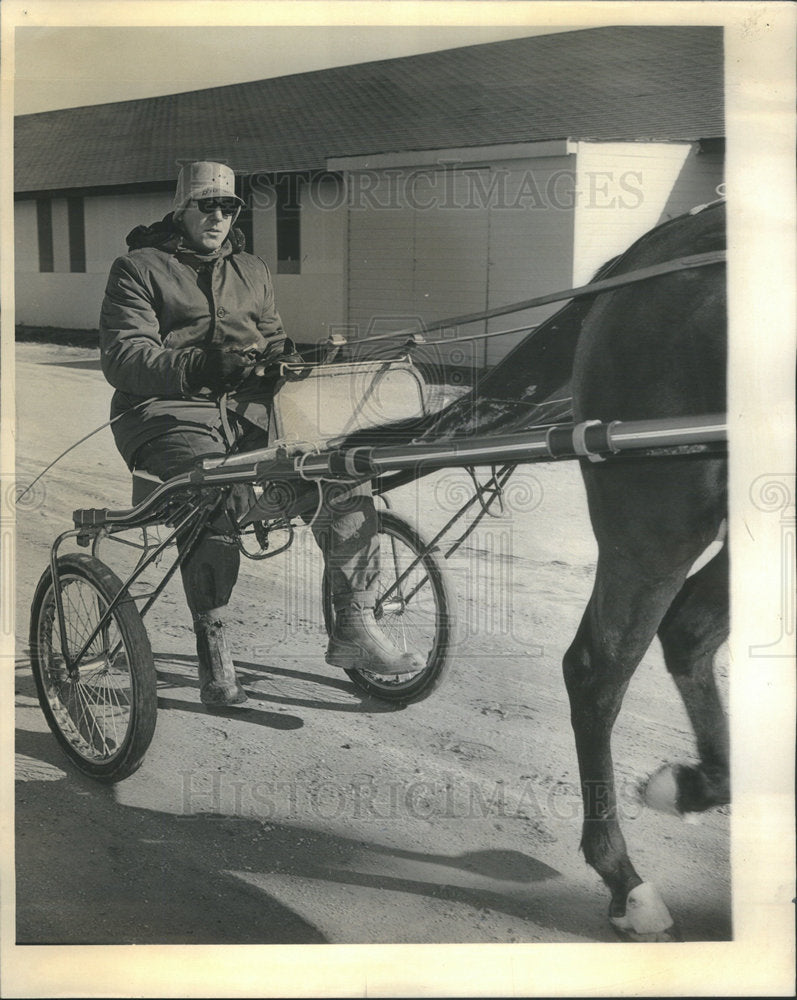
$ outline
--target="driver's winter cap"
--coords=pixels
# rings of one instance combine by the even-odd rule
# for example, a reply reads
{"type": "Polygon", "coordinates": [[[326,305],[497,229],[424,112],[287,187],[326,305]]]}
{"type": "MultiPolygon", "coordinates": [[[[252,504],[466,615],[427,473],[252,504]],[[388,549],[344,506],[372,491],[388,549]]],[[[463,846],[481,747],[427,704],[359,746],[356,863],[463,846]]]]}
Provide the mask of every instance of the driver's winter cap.
{"type": "Polygon", "coordinates": [[[178,177],[173,206],[173,212],[175,219],[179,218],[191,200],[210,198],[232,198],[242,207],[245,202],[235,193],[235,176],[233,170],[225,164],[208,161],[196,161],[182,166],[178,177]]]}

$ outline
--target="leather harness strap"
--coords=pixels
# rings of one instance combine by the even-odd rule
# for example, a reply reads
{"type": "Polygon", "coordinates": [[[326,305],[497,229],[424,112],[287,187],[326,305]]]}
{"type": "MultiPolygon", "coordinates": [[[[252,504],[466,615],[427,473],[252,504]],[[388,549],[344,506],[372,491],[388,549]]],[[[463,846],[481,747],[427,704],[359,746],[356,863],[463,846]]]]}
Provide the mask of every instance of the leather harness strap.
{"type": "MultiPolygon", "coordinates": [[[[425,328],[424,333],[459,326],[533,308],[551,303],[590,296],[668,274],[725,263],[726,251],[713,251],[681,257],[674,260],[595,281],[589,284],[551,293],[477,313],[461,315],[436,322],[425,328]]],[[[358,345],[386,340],[418,333],[417,328],[407,328],[356,340],[358,345]]],[[[447,338],[446,343],[454,343],[458,338],[447,338]]],[[[480,337],[490,337],[489,333],[480,337]]]]}

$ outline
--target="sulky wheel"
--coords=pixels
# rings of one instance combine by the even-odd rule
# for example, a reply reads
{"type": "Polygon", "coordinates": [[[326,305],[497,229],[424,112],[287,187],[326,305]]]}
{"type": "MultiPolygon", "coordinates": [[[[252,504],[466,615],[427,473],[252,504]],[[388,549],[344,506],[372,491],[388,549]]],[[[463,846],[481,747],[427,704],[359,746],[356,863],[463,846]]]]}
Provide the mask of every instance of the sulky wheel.
{"type": "MultiPolygon", "coordinates": [[[[69,671],[64,661],[52,573],[49,568],[39,581],[32,604],[30,631],[31,665],[43,714],[62,749],[79,770],[95,779],[113,783],[130,775],[139,767],[154,734],[157,708],[156,675],[150,643],[138,609],[129,597],[118,604],[98,632],[77,664],[69,671]]],[[[58,576],[69,656],[75,656],[99,625],[102,616],[123,584],[100,560],[84,554],[68,554],[58,559],[58,576]]]]}
{"type": "MultiPolygon", "coordinates": [[[[416,528],[403,518],[390,511],[377,511],[380,549],[380,573],[375,614],[378,623],[399,648],[415,650],[425,658],[425,666],[417,672],[401,675],[386,676],[355,669],[345,671],[359,689],[373,696],[393,703],[407,703],[423,700],[440,684],[448,668],[453,654],[456,625],[456,598],[439,552],[429,548],[416,528]]],[[[330,635],[334,624],[334,612],[330,589],[325,575],[323,591],[324,620],[330,635]]]]}

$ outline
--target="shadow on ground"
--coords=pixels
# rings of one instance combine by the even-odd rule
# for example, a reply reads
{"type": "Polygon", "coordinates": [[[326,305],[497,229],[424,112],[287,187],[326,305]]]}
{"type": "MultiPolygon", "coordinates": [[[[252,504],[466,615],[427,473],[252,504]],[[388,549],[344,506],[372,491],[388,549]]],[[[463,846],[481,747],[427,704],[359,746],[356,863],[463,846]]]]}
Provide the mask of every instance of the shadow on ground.
{"type": "Polygon", "coordinates": [[[118,804],[111,787],[102,786],[72,771],[49,734],[19,731],[18,751],[41,769],[50,764],[52,779],[17,783],[17,943],[36,944],[320,943],[328,940],[319,929],[273,897],[258,882],[267,884],[270,876],[294,877],[318,883],[319,894],[326,884],[364,887],[455,902],[477,910],[487,908],[582,935],[585,931],[583,906],[576,906],[558,872],[541,861],[514,850],[488,848],[456,855],[400,849],[284,823],[266,822],[256,818],[202,812],[180,815],[118,804]],[[27,814],[53,817],[47,836],[28,828],[27,814]],[[535,892],[548,883],[551,887],[536,899],[535,892]]]}

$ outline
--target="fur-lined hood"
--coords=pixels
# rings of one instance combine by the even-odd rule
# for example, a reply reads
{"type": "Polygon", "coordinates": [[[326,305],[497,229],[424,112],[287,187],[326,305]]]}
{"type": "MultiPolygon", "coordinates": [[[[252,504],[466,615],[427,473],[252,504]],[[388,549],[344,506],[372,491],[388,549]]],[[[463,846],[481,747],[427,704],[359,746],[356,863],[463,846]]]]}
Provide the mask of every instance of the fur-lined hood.
{"type": "MultiPolygon", "coordinates": [[[[129,250],[133,250],[151,247],[157,248],[167,252],[175,252],[179,249],[183,235],[178,223],[173,219],[173,214],[169,213],[163,219],[148,226],[142,225],[137,226],[127,235],[126,242],[129,250]]],[[[245,250],[245,238],[243,233],[240,229],[232,228],[222,249],[229,253],[238,253],[245,250]]]]}

